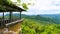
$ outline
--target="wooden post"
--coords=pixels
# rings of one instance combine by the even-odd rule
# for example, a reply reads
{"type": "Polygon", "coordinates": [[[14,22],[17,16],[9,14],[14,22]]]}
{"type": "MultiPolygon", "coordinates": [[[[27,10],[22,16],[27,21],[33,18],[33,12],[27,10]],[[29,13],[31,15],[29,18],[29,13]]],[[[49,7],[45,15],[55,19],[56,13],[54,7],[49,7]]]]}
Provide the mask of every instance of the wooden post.
{"type": "Polygon", "coordinates": [[[2,16],[3,19],[3,23],[4,21],[4,11],[3,14],[3,18],[2,16]]]}
{"type": "Polygon", "coordinates": [[[3,13],[3,17],[2,15],[3,20],[2,18],[3,23],[1,23],[2,27],[5,26],[4,15],[4,11],[3,13]]]}
{"type": "Polygon", "coordinates": [[[21,18],[21,11],[20,13],[20,20],[21,18]]]}
{"type": "Polygon", "coordinates": [[[10,18],[9,19],[11,23],[12,21],[12,12],[10,12],[10,18]]]}

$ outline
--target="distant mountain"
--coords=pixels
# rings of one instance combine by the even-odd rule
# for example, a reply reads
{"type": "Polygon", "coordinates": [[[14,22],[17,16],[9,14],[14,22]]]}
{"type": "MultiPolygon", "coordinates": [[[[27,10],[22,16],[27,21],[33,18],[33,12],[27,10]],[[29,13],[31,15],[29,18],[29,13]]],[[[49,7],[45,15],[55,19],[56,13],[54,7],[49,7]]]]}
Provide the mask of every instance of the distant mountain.
{"type": "MultiPolygon", "coordinates": [[[[28,15],[22,14],[21,17],[23,18],[31,19],[41,22],[42,21],[43,22],[54,23],[55,23],[54,19],[53,19],[49,17],[43,17],[46,15],[42,16],[44,15],[28,15]]],[[[13,14],[13,16],[18,17],[16,18],[20,17],[19,15],[21,14],[13,14]]],[[[9,16],[9,14],[4,15],[7,16],[9,16]]]]}
{"type": "Polygon", "coordinates": [[[53,19],[56,23],[60,23],[60,14],[47,14],[43,15],[40,15],[44,17],[49,17],[53,19]]]}
{"type": "MultiPolygon", "coordinates": [[[[12,14],[12,16],[16,17],[20,17],[20,14],[14,13],[16,14],[12,14]]],[[[21,14],[21,17],[27,17],[29,15],[21,14]]],[[[9,14],[4,15],[7,16],[9,16],[9,14]]]]}
{"type": "MultiPolygon", "coordinates": [[[[28,15],[22,14],[21,17],[24,18],[32,19],[36,20],[49,22],[60,23],[60,14],[47,14],[41,15],[43,14],[39,15],[28,15]]],[[[15,13],[15,14],[12,15],[16,17],[18,17],[16,18],[20,17],[20,14],[15,13]]],[[[4,15],[7,16],[9,16],[9,14],[4,15]]]]}
{"type": "Polygon", "coordinates": [[[44,14],[46,15],[42,15],[40,16],[48,17],[57,18],[55,17],[60,18],[60,14],[44,14]]]}

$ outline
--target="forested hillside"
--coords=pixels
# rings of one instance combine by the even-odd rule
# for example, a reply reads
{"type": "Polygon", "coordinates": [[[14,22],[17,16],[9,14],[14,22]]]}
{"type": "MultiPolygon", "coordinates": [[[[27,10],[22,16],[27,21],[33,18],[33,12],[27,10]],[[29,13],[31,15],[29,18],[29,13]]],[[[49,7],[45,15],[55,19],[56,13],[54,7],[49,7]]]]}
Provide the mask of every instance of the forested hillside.
{"type": "MultiPolygon", "coordinates": [[[[56,23],[53,18],[49,17],[45,17],[40,15],[23,15],[22,13],[22,18],[24,18],[24,20],[21,24],[22,30],[19,34],[21,34],[22,31],[22,34],[60,34],[60,24],[56,24],[56,23]]],[[[14,15],[16,14],[13,15],[13,16],[18,18],[19,16],[19,14],[14,15]]],[[[6,16],[8,16],[7,14],[6,16]]]]}
{"type": "MultiPolygon", "coordinates": [[[[60,24],[40,24],[43,22],[39,22],[31,19],[24,19],[24,21],[22,23],[22,34],[60,34],[60,24]]],[[[44,23],[46,23],[45,21],[44,23]]]]}
{"type": "Polygon", "coordinates": [[[58,23],[59,25],[60,21],[60,14],[43,14],[45,15],[40,15],[44,17],[49,17],[53,19],[55,22],[56,23],[58,23]]]}

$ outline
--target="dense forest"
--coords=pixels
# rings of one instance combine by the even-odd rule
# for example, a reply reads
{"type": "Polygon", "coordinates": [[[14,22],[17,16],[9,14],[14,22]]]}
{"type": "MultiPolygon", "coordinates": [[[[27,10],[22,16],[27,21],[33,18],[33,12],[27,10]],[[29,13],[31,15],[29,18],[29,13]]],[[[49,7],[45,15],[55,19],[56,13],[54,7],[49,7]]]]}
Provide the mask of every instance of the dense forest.
{"type": "MultiPolygon", "coordinates": [[[[60,24],[55,21],[56,20],[52,18],[55,18],[50,16],[51,17],[49,17],[41,15],[26,15],[22,14],[22,18],[24,18],[24,20],[21,24],[22,30],[19,34],[22,32],[22,34],[60,34],[60,24]]],[[[19,18],[19,14],[13,14],[13,16],[19,18]]],[[[8,16],[8,15],[9,14],[5,15],[8,16]]],[[[56,19],[57,19],[57,18],[56,17],[56,19]]]]}
{"type": "MultiPolygon", "coordinates": [[[[60,34],[60,24],[40,24],[43,22],[39,22],[35,20],[29,19],[25,19],[22,23],[22,34],[60,34]]],[[[45,21],[44,23],[46,23],[45,21]]]]}

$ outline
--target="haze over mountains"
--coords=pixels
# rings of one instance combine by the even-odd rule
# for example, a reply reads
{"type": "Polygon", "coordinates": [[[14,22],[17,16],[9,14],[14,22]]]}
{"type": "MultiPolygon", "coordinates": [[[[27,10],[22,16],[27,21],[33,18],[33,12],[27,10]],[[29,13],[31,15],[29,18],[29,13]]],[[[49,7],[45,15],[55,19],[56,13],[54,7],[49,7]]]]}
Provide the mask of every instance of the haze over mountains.
{"type": "MultiPolygon", "coordinates": [[[[22,14],[22,18],[25,18],[37,20],[49,22],[60,23],[60,14],[46,14],[34,15],[28,15],[22,14]]],[[[12,16],[19,17],[19,14],[15,13],[16,14],[12,14],[14,15],[12,16]]],[[[7,16],[9,16],[9,14],[4,15],[7,16]]]]}

